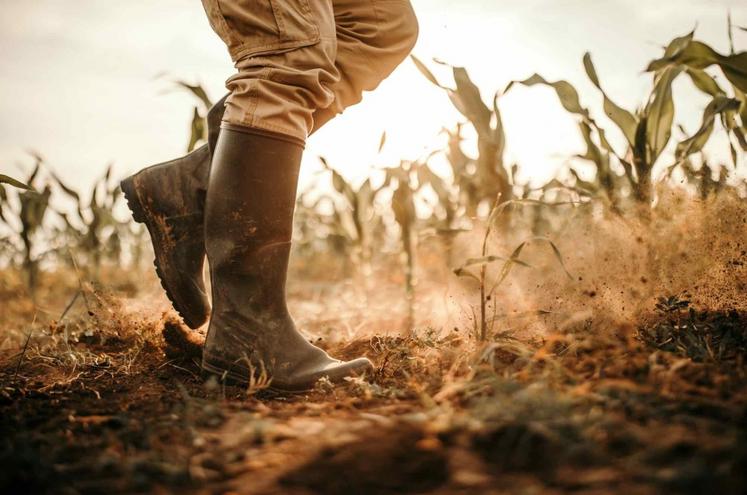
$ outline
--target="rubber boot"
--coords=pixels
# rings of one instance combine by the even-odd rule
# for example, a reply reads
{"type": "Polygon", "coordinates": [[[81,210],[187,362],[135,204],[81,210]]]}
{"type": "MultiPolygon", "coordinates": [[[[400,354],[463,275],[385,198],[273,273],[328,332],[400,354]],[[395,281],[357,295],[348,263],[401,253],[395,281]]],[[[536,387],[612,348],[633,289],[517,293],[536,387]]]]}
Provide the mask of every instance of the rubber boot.
{"type": "Polygon", "coordinates": [[[265,373],[271,380],[271,388],[283,391],[300,391],[312,388],[319,379],[325,377],[334,382],[373,369],[370,360],[362,358],[346,362],[333,359],[325,352],[309,343],[297,330],[286,306],[285,284],[290,251],[297,182],[303,146],[290,138],[258,130],[237,131],[232,129],[222,129],[212,164],[205,213],[206,249],[211,271],[213,307],[203,355],[203,370],[224,380],[244,385],[265,373]]]}
{"type": "Polygon", "coordinates": [[[155,255],[155,268],[162,285],[174,308],[190,328],[198,328],[206,322],[210,314],[210,307],[206,292],[203,275],[204,253],[204,206],[212,153],[218,138],[225,101],[225,97],[208,112],[208,143],[181,158],[149,167],[121,181],[120,185],[135,220],[146,225],[150,235],[155,255]]]}

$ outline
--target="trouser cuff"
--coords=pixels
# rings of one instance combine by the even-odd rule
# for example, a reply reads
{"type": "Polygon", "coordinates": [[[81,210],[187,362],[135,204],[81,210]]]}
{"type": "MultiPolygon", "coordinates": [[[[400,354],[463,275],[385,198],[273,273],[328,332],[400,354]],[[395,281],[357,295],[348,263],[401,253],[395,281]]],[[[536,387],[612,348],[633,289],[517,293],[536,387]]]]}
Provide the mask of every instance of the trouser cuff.
{"type": "Polygon", "coordinates": [[[300,147],[305,148],[305,140],[290,135],[261,128],[234,124],[225,122],[221,122],[221,128],[224,129],[242,133],[262,136],[283,141],[300,146],[300,147]]]}

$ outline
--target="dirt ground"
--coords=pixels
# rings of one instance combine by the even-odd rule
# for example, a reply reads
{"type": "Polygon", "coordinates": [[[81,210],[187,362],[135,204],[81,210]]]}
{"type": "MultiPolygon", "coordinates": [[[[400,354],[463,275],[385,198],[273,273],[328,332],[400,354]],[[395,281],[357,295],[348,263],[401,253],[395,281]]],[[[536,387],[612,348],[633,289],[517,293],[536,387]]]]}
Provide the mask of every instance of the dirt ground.
{"type": "MultiPolygon", "coordinates": [[[[371,284],[302,266],[291,278],[290,307],[311,340],[341,358],[365,355],[376,364],[375,374],[334,387],[321,381],[313,392],[295,395],[276,395],[260,387],[232,388],[201,379],[198,347],[188,339],[201,337],[175,323],[149,269],[129,280],[92,285],[66,273],[46,274],[35,305],[24,291],[21,275],[9,269],[0,274],[0,493],[96,494],[101,493],[312,494],[693,493],[741,494],[747,492],[747,315],[742,285],[745,251],[740,243],[725,241],[729,252],[698,267],[674,248],[672,258],[697,285],[698,293],[639,298],[643,309],[622,314],[621,293],[630,302],[642,289],[631,286],[621,274],[631,273],[643,288],[652,284],[626,265],[602,278],[582,268],[598,266],[580,250],[568,259],[577,298],[548,274],[526,275],[500,295],[505,301],[522,288],[556,284],[560,295],[543,288],[544,300],[515,299],[523,307],[546,307],[524,324],[520,317],[501,321],[488,342],[477,343],[469,304],[454,312],[453,286],[463,284],[473,295],[475,287],[457,280],[445,288],[436,281],[452,280],[442,273],[421,277],[415,331],[408,332],[400,279],[379,274],[371,284]],[[559,307],[572,309],[572,316],[552,313],[559,307]]],[[[594,256],[610,258],[619,244],[614,238],[608,248],[596,241],[594,256]]],[[[430,264],[427,253],[419,261],[430,264]]]]}

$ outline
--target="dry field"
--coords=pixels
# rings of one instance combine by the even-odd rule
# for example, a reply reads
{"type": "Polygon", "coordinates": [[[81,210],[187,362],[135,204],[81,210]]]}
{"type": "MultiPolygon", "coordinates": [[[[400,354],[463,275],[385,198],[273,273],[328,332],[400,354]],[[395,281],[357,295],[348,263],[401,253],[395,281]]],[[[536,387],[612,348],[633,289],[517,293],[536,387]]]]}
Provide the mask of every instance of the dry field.
{"type": "MultiPolygon", "coordinates": [[[[442,243],[423,242],[419,250],[413,326],[409,325],[407,304],[396,256],[379,261],[370,273],[345,273],[338,259],[295,255],[290,286],[290,307],[310,339],[340,357],[366,355],[376,363],[376,374],[336,387],[323,383],[305,395],[278,396],[258,387],[240,390],[201,380],[199,366],[199,337],[175,321],[151,271],[133,274],[110,268],[95,285],[66,270],[45,274],[33,304],[17,271],[9,269],[0,274],[1,297],[0,486],[3,493],[441,493],[744,493],[747,469],[747,387],[745,361],[747,346],[747,243],[743,235],[747,209],[742,202],[725,199],[679,205],[678,215],[657,214],[646,227],[615,219],[575,218],[556,242],[572,280],[558,266],[550,251],[538,246],[523,259],[534,268],[516,267],[488,303],[492,321],[487,342],[476,339],[479,284],[454,275],[443,262],[442,243]]],[[[455,239],[458,253],[479,250],[479,240],[469,233],[455,239]]]]}

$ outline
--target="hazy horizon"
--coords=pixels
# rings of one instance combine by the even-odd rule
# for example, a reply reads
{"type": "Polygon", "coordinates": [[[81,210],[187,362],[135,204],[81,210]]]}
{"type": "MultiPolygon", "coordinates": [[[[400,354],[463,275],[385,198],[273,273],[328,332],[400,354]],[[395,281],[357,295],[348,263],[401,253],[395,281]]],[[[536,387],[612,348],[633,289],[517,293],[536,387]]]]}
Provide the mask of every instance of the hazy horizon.
{"type": "MultiPolygon", "coordinates": [[[[90,0],[17,2],[0,0],[0,48],[5,66],[0,79],[2,123],[0,130],[0,173],[20,175],[16,164],[31,164],[25,149],[38,150],[67,181],[85,187],[113,161],[118,176],[185,153],[193,101],[189,95],[175,90],[171,81],[181,79],[204,84],[213,100],[224,94],[223,83],[234,71],[223,45],[210,29],[199,1],[164,0],[155,4],[139,0],[113,4],[90,0]]],[[[728,50],[726,18],[729,9],[736,25],[747,26],[747,4],[735,1],[666,0],[640,7],[640,2],[616,0],[590,1],[465,1],[455,5],[444,0],[413,0],[421,24],[421,37],[413,53],[428,63],[433,57],[467,67],[488,101],[512,79],[524,79],[536,71],[550,79],[566,79],[578,87],[583,103],[601,116],[599,94],[585,78],[580,60],[585,51],[591,52],[606,90],[623,106],[632,110],[642,102],[651,78],[642,72],[648,61],[660,55],[662,44],[697,27],[696,36],[723,53],[728,50]]],[[[400,158],[414,159],[442,146],[441,128],[463,120],[440,90],[431,86],[407,60],[381,87],[309,140],[302,182],[307,185],[318,168],[316,156],[323,155],[345,175],[358,179],[368,174],[369,167],[396,164],[400,158]],[[387,131],[387,145],[381,157],[376,155],[380,134],[387,131]]],[[[524,178],[545,181],[572,154],[583,150],[574,119],[562,110],[551,90],[519,87],[500,101],[507,134],[509,163],[519,163],[524,178]]],[[[674,89],[683,97],[675,120],[694,132],[707,101],[682,79],[674,89]]],[[[709,149],[719,160],[725,157],[723,141],[715,140],[709,149]]],[[[747,48],[747,34],[738,30],[735,41],[738,51],[747,48]]],[[[449,84],[448,71],[437,70],[449,84]]]]}

